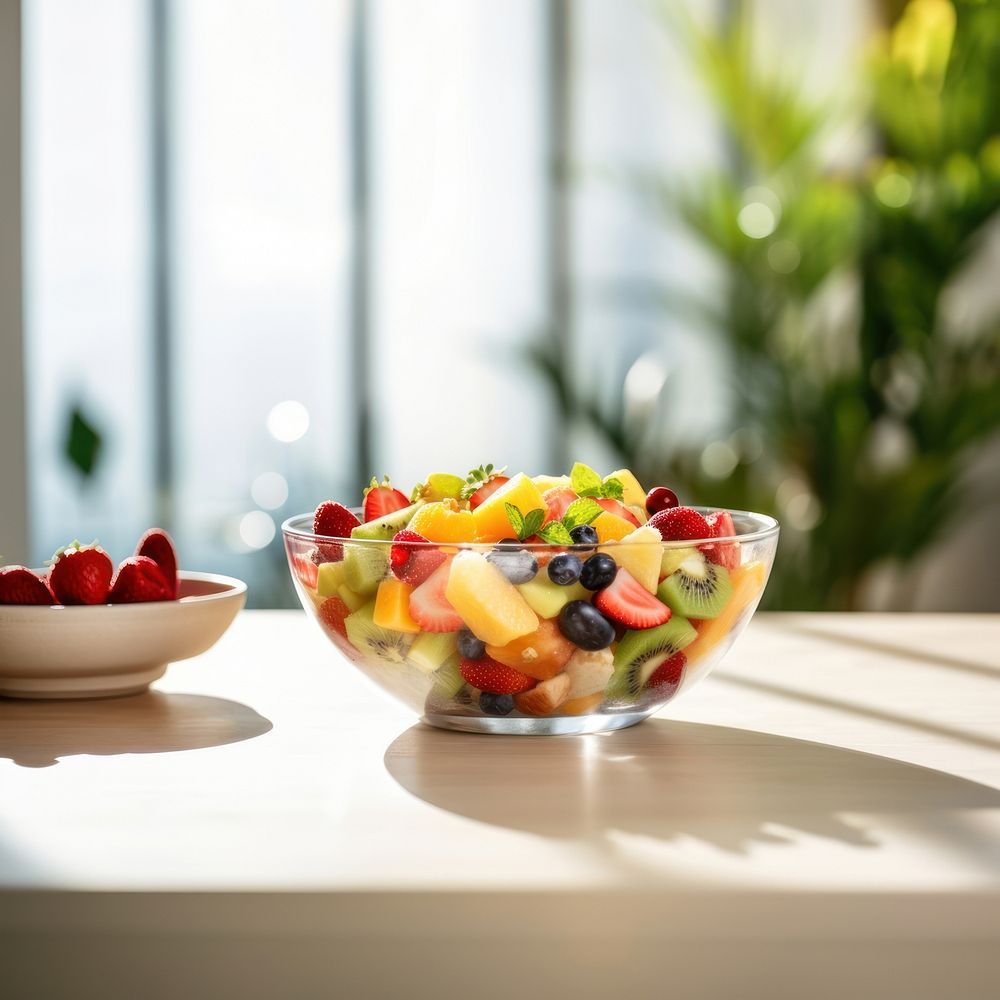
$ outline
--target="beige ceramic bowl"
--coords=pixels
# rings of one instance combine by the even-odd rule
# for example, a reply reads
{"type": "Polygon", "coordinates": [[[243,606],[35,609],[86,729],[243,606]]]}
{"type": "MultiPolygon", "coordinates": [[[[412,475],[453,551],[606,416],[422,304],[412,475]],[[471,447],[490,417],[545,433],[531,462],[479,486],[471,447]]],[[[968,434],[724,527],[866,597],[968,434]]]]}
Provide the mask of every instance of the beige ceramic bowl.
{"type": "Polygon", "coordinates": [[[247,584],[227,576],[180,571],[180,599],[169,602],[71,607],[0,606],[0,696],[39,699],[75,699],[124,695],[141,691],[162,675],[170,662],[193,657],[207,650],[222,636],[245,603],[247,584]]]}

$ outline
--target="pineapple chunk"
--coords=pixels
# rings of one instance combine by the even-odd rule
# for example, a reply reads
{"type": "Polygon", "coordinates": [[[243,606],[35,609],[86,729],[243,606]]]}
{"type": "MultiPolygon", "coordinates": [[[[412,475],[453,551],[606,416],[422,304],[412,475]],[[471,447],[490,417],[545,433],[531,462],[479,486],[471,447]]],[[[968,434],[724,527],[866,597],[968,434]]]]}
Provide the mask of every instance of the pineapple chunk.
{"type": "Polygon", "coordinates": [[[534,632],[539,627],[539,619],[514,585],[510,583],[499,569],[478,552],[464,551],[454,556],[444,596],[473,633],[485,643],[495,646],[503,646],[521,636],[534,632]]]}
{"type": "Polygon", "coordinates": [[[645,511],[646,494],[634,474],[628,468],[613,472],[605,478],[604,483],[611,479],[616,479],[621,482],[624,490],[622,502],[627,506],[639,506],[645,511]]]}
{"type": "Polygon", "coordinates": [[[649,593],[655,593],[658,585],[662,558],[662,539],[658,530],[652,527],[640,527],[617,542],[601,548],[601,551],[611,555],[620,568],[626,569],[649,593]]]}
{"type": "Polygon", "coordinates": [[[474,521],[476,537],[480,541],[498,541],[512,536],[513,530],[507,515],[505,504],[509,503],[518,508],[523,515],[535,509],[546,510],[546,505],[538,486],[528,477],[522,473],[515,476],[470,513],[474,521]]]}
{"type": "Polygon", "coordinates": [[[571,488],[571,482],[570,477],[566,475],[558,476],[542,475],[533,476],[533,481],[538,488],[543,494],[550,489],[566,489],[571,488]]]}

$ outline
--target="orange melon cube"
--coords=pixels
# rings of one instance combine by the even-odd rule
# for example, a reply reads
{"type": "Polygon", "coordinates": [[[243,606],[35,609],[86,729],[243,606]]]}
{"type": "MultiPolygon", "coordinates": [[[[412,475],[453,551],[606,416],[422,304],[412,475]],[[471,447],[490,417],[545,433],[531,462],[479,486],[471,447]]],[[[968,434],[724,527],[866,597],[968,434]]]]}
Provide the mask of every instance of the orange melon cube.
{"type": "Polygon", "coordinates": [[[378,585],[372,619],[376,625],[390,630],[407,633],[418,633],[422,630],[419,625],[409,614],[409,599],[414,587],[396,579],[385,579],[378,585]]]}
{"type": "Polygon", "coordinates": [[[592,524],[598,535],[599,543],[619,540],[636,530],[633,523],[616,515],[606,512],[597,517],[592,524]]]}
{"type": "Polygon", "coordinates": [[[576,646],[563,636],[555,620],[542,619],[536,631],[515,639],[502,646],[486,645],[487,654],[498,661],[540,681],[547,680],[560,672],[576,650],[576,646]]]}
{"type": "Polygon", "coordinates": [[[464,551],[458,553],[453,560],[445,593],[446,599],[473,633],[486,644],[499,647],[538,629],[539,619],[514,585],[510,583],[500,570],[478,552],[464,551]]]}
{"type": "Polygon", "coordinates": [[[407,527],[430,541],[439,542],[466,542],[474,540],[476,530],[472,512],[464,509],[452,498],[441,501],[424,504],[416,511],[407,527]]]}
{"type": "Polygon", "coordinates": [[[603,691],[589,695],[583,696],[566,701],[561,707],[560,712],[565,715],[580,715],[587,714],[599,706],[604,699],[603,691]]]}
{"type": "Polygon", "coordinates": [[[471,513],[475,526],[476,538],[481,541],[499,541],[513,536],[514,532],[507,515],[505,504],[509,503],[517,507],[523,515],[535,509],[547,509],[541,492],[536,484],[526,475],[522,473],[515,476],[489,497],[471,513]]]}
{"type": "Polygon", "coordinates": [[[740,615],[760,594],[766,582],[766,567],[762,561],[738,567],[730,572],[730,579],[733,589],[730,598],[720,614],[716,618],[703,620],[697,623],[698,636],[684,651],[688,664],[693,663],[706,656],[721,642],[727,637],[740,615]]]}

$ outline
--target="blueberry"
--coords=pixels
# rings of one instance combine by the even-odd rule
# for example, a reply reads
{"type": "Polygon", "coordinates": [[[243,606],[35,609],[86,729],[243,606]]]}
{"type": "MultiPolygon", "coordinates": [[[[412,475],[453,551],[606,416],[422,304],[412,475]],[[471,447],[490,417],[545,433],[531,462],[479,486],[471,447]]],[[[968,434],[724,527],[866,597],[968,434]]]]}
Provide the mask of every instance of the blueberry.
{"type": "Polygon", "coordinates": [[[615,638],[616,633],[613,624],[588,602],[581,600],[574,600],[565,605],[559,616],[559,627],[565,637],[582,649],[594,651],[607,648],[615,638]]]}
{"type": "Polygon", "coordinates": [[[579,545],[596,545],[599,540],[598,535],[595,528],[588,524],[584,524],[575,526],[569,533],[574,542],[579,545]]]}
{"type": "Polygon", "coordinates": [[[513,697],[508,694],[500,695],[484,691],[480,693],[479,705],[482,712],[492,715],[505,716],[511,713],[514,707],[513,697]]]}
{"type": "Polygon", "coordinates": [[[463,629],[459,631],[457,643],[459,653],[464,658],[470,660],[480,660],[485,654],[485,644],[479,639],[468,629],[463,629]]]}
{"type": "Polygon", "coordinates": [[[592,591],[600,590],[610,585],[615,578],[618,567],[612,558],[604,553],[599,553],[590,557],[583,564],[580,581],[585,588],[592,591]]]}
{"type": "Polygon", "coordinates": [[[552,582],[561,586],[567,586],[576,582],[580,577],[583,564],[577,556],[567,553],[554,556],[548,564],[548,576],[552,582]]]}
{"type": "Polygon", "coordinates": [[[507,547],[504,543],[500,543],[502,547],[498,546],[487,556],[487,560],[497,566],[512,585],[526,583],[534,577],[538,568],[537,563],[532,554],[523,548],[515,549],[507,547]]]}

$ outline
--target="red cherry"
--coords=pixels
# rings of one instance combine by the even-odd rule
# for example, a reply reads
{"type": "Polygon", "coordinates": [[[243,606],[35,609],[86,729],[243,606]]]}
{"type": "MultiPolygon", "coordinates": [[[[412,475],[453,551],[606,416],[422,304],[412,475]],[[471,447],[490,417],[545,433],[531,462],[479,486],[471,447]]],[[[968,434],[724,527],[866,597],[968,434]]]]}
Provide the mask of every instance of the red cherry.
{"type": "Polygon", "coordinates": [[[646,507],[649,514],[653,515],[663,510],[677,507],[679,503],[676,493],[672,490],[663,486],[655,486],[648,493],[646,499],[646,507]]]}

